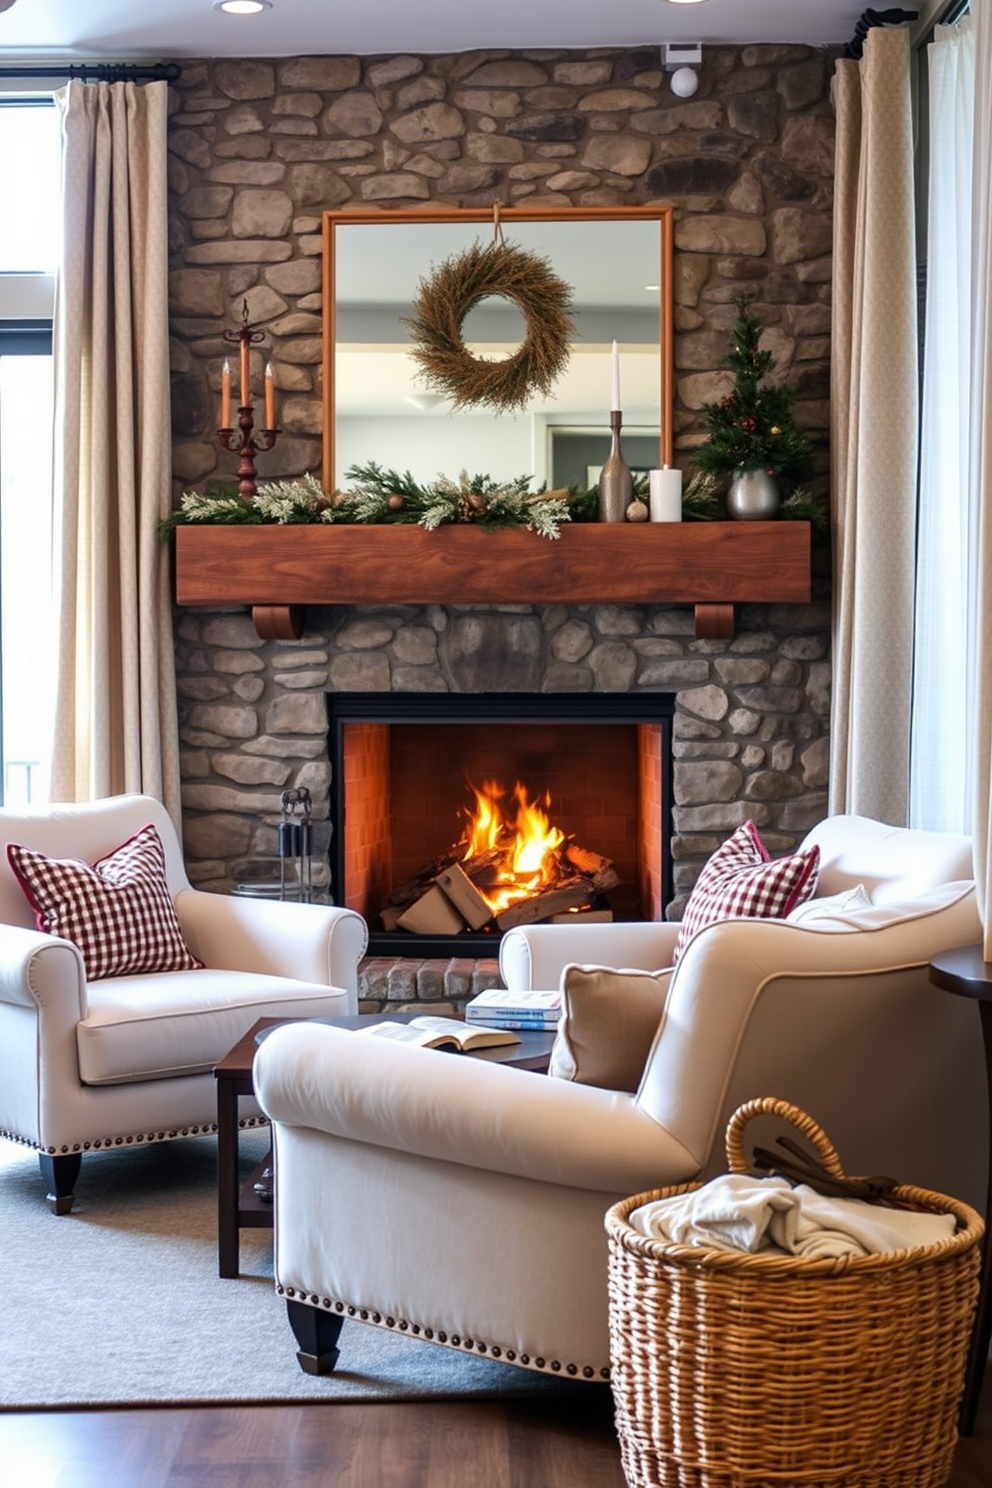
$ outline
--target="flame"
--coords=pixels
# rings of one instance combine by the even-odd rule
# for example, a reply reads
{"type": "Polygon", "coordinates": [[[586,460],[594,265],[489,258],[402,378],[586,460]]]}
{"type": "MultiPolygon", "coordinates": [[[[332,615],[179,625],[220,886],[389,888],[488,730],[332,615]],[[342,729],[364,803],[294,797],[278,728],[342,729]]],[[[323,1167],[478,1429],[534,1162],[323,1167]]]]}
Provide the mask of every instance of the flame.
{"type": "Polygon", "coordinates": [[[518,806],[513,820],[507,815],[499,804],[506,792],[497,782],[489,781],[480,789],[470,786],[476,799],[475,814],[470,816],[461,840],[465,845],[462,862],[497,849],[500,853],[496,885],[476,886],[495,916],[557,877],[556,851],[565,841],[564,833],[551,824],[543,807],[550,808],[550,795],[546,793],[541,804],[529,800],[525,786],[517,781],[513,793],[518,806]]]}

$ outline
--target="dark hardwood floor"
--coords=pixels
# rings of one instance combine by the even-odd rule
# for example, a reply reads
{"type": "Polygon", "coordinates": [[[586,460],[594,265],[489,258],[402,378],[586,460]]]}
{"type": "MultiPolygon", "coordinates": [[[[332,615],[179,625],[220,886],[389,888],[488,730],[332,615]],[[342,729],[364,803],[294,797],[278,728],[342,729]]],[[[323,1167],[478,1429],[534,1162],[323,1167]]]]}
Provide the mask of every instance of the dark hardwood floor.
{"type": "MultiPolygon", "coordinates": [[[[0,1482],[4,1488],[272,1488],[625,1488],[608,1392],[591,1391],[588,1405],[541,1402],[267,1406],[78,1412],[10,1413],[0,1416],[0,1482]]],[[[975,1435],[959,1443],[948,1488],[987,1488],[992,1481],[992,1378],[990,1374],[975,1435]]]]}

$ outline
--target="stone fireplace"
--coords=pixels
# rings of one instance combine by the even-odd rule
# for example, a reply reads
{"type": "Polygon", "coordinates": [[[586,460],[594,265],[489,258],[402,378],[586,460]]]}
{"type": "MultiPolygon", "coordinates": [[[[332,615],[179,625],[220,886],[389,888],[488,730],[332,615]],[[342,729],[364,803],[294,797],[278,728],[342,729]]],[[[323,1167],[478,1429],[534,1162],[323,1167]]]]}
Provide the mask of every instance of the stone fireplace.
{"type": "MultiPolygon", "coordinates": [[[[743,605],[738,608],[736,634],[732,640],[697,639],[692,608],[675,606],[313,607],[298,642],[261,641],[244,610],[182,611],[176,625],[186,852],[191,879],[203,888],[229,892],[239,882],[278,877],[275,847],[282,789],[306,784],[315,800],[315,881],[330,890],[339,843],[332,844],[332,797],[336,789],[329,747],[328,698],[368,698],[368,708],[389,708],[389,700],[439,705],[442,719],[482,697],[500,699],[511,725],[518,710],[554,699],[587,713],[631,710],[624,721],[636,730],[659,703],[670,712],[670,879],[661,913],[677,918],[704,859],[747,816],[756,822],[773,855],[792,849],[812,824],[825,814],[829,739],[829,606],[821,601],[805,605],[743,605]]],[[[467,943],[443,957],[375,955],[363,970],[362,1005],[374,1008],[418,1000],[459,1002],[497,979],[494,957],[468,954],[467,943]]]]}
{"type": "MultiPolygon", "coordinates": [[[[429,204],[490,207],[495,199],[531,207],[671,203],[675,208],[674,463],[687,470],[702,433],[701,408],[725,391],[724,356],[736,295],[752,290],[780,368],[798,390],[797,417],[822,451],[811,491],[826,493],[834,129],[829,94],[833,57],[819,48],[771,46],[706,48],[697,97],[677,101],[665,85],[657,48],[478,53],[455,56],[320,57],[186,62],[172,94],[169,138],[171,400],[175,496],[231,474],[214,435],[224,329],[248,299],[252,319],[268,336],[284,433],[259,475],[274,479],[320,469],[323,420],[320,219],[327,208],[429,204]]],[[[306,784],[315,799],[317,880],[327,889],[332,877],[331,796],[335,788],[328,746],[328,695],[564,697],[594,699],[664,697],[671,705],[671,877],[663,912],[677,918],[704,858],[748,815],[756,821],[772,853],[786,852],[826,810],[830,675],[829,577],[820,572],[811,604],[738,604],[734,639],[701,639],[690,604],[577,603],[534,586],[535,604],[453,604],[440,586],[433,603],[309,603],[304,633],[295,641],[263,640],[239,604],[177,609],[176,649],[186,856],[195,883],[224,892],[246,879],[278,877],[275,844],[282,789],[306,784]]],[[[491,958],[374,958],[363,971],[362,1004],[370,1008],[420,999],[459,1002],[495,975],[491,958]]]]}

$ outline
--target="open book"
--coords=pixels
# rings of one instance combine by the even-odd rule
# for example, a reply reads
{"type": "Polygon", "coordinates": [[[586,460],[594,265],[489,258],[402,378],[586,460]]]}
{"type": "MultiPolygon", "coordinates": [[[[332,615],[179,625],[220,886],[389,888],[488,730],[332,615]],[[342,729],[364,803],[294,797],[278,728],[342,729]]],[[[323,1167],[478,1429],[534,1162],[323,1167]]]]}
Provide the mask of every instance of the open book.
{"type": "Polygon", "coordinates": [[[440,1016],[423,1015],[406,1022],[384,1021],[361,1027],[357,1032],[384,1038],[418,1047],[433,1048],[448,1047],[463,1051],[490,1046],[503,1045],[521,1042],[519,1036],[510,1029],[469,1026],[457,1019],[440,1016]]]}

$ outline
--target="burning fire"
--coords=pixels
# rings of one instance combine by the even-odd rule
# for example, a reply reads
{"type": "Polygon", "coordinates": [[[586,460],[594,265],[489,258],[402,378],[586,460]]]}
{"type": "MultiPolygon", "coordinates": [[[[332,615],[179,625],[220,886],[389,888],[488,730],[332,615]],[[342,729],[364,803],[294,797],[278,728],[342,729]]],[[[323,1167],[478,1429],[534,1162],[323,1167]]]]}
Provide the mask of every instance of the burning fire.
{"type": "Polygon", "coordinates": [[[550,795],[546,793],[541,804],[529,800],[525,786],[518,781],[512,791],[518,806],[513,820],[505,814],[499,803],[505,796],[505,789],[493,781],[485,783],[482,789],[471,786],[476,802],[475,812],[469,819],[459,845],[465,844],[462,862],[484,855],[500,854],[494,866],[494,882],[488,886],[477,883],[478,890],[495,915],[557,879],[560,871],[556,851],[565,841],[565,835],[551,823],[543,807],[551,808],[550,795]]]}

